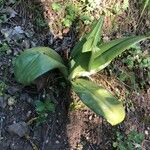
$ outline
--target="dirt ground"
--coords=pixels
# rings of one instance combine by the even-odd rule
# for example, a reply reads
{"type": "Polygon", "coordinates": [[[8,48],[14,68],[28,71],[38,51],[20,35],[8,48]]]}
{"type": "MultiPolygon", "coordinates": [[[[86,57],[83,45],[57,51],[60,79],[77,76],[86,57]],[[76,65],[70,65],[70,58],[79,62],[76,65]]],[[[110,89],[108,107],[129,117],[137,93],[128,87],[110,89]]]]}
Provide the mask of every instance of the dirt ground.
{"type": "MultiPolygon", "coordinates": [[[[49,28],[49,24],[55,20],[56,15],[47,6],[51,1],[46,0],[41,2],[20,0],[14,4],[10,1],[5,3],[5,5],[0,10],[0,15],[6,14],[7,19],[0,26],[0,44],[5,43],[9,45],[8,50],[0,53],[0,87],[4,89],[0,95],[0,150],[79,150],[110,150],[114,149],[112,145],[116,137],[115,133],[118,131],[127,135],[130,131],[135,130],[144,134],[145,138],[142,145],[145,150],[150,150],[150,88],[150,84],[144,76],[138,78],[140,84],[140,80],[145,80],[146,84],[144,88],[138,92],[130,88],[115,78],[115,75],[111,76],[106,70],[94,77],[96,81],[112,91],[117,88],[120,92],[119,96],[125,97],[127,100],[126,105],[126,119],[120,124],[113,127],[106,122],[103,118],[98,116],[86,107],[84,106],[82,109],[70,110],[69,106],[74,97],[69,85],[62,79],[55,80],[60,77],[57,70],[48,74],[49,82],[45,83],[44,77],[38,79],[36,86],[32,85],[28,87],[25,87],[17,83],[14,77],[13,66],[14,58],[23,50],[31,47],[40,46],[47,46],[54,49],[65,59],[76,41],[77,33],[74,24],[70,29],[66,29],[61,31],[55,31],[56,35],[53,35],[49,28]],[[55,104],[56,106],[55,112],[49,113],[45,122],[39,125],[33,119],[37,117],[37,113],[35,109],[35,100],[43,100],[45,97],[45,92],[47,98],[51,99],[55,104]],[[23,137],[15,134],[9,129],[12,124],[23,122],[26,124],[28,132],[23,137]],[[40,26],[37,25],[36,15],[30,6],[35,6],[34,11],[39,4],[44,17],[47,17],[46,25],[40,26]],[[128,96],[124,95],[127,88],[130,91],[128,96]],[[132,107],[128,106],[132,103],[132,107]]],[[[120,37],[124,35],[135,35],[144,34],[148,32],[150,28],[150,21],[148,18],[147,14],[144,14],[142,22],[137,26],[139,15],[139,11],[135,1],[131,1],[129,10],[117,18],[118,26],[117,31],[109,32],[109,17],[105,24],[106,33],[102,35],[104,39],[111,39],[115,37],[120,37]],[[130,16],[131,19],[126,20],[126,16],[130,16]]],[[[142,46],[143,50],[150,52],[150,41],[146,41],[142,46]]],[[[116,59],[113,65],[121,66],[116,59]]],[[[136,74],[140,76],[137,70],[136,74]]]]}

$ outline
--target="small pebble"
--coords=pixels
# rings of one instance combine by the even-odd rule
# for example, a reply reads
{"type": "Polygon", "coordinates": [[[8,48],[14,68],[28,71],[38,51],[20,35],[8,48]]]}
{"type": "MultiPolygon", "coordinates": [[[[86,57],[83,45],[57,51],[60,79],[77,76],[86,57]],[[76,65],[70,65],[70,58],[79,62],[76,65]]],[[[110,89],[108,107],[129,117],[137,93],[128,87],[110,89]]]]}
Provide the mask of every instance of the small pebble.
{"type": "Polygon", "coordinates": [[[57,141],[54,142],[57,144],[61,143],[57,140],[57,141]]]}
{"type": "Polygon", "coordinates": [[[49,142],[48,138],[45,142],[47,144],[49,142]]]}
{"type": "Polygon", "coordinates": [[[145,129],[145,135],[148,135],[149,134],[147,129],[146,131],[145,129]]]}
{"type": "Polygon", "coordinates": [[[10,87],[8,87],[7,91],[10,95],[14,95],[15,93],[19,92],[20,89],[18,87],[12,86],[10,87]]]}
{"type": "Polygon", "coordinates": [[[1,108],[5,108],[7,104],[6,102],[7,102],[5,98],[6,97],[0,96],[0,106],[1,108]]]}
{"type": "Polygon", "coordinates": [[[27,113],[27,117],[31,117],[30,116],[32,112],[33,111],[28,111],[27,113]]]}
{"type": "Polygon", "coordinates": [[[92,120],[92,114],[89,118],[89,120],[92,120]]]}
{"type": "Polygon", "coordinates": [[[15,100],[13,97],[10,97],[8,100],[8,105],[10,106],[14,105],[16,101],[15,100]]]}
{"type": "Polygon", "coordinates": [[[11,135],[11,133],[14,134],[18,135],[20,137],[26,136],[24,135],[27,134],[29,132],[28,125],[24,122],[17,122],[19,123],[15,123],[9,126],[8,127],[8,131],[11,135]]]}

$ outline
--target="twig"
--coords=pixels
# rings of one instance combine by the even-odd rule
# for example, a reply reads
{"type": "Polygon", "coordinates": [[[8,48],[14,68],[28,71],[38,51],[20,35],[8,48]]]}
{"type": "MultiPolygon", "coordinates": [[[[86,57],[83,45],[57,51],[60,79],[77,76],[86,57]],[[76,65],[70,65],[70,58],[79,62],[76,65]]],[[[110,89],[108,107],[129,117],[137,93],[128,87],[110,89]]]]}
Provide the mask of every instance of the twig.
{"type": "Polygon", "coordinates": [[[33,123],[34,121],[38,119],[38,117],[33,117],[35,118],[31,118],[27,123],[27,125],[29,125],[33,123]]]}
{"type": "Polygon", "coordinates": [[[1,117],[0,122],[0,142],[2,138],[2,134],[3,124],[3,117],[1,117]]]}
{"type": "Polygon", "coordinates": [[[42,149],[40,150],[44,150],[45,148],[46,140],[48,135],[49,129],[50,131],[50,126],[47,124],[48,125],[45,136],[44,135],[44,140],[42,145],[42,149]]]}
{"type": "Polygon", "coordinates": [[[38,148],[31,140],[29,135],[25,135],[26,140],[28,140],[29,141],[31,145],[33,150],[38,150],[38,148]]]}

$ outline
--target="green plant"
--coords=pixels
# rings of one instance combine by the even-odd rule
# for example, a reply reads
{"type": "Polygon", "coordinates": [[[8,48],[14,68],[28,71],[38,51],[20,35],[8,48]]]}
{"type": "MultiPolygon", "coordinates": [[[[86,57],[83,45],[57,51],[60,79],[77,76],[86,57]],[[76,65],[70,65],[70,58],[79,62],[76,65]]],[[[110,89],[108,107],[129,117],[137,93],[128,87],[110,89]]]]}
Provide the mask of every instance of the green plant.
{"type": "Polygon", "coordinates": [[[82,105],[84,104],[80,102],[82,101],[78,101],[74,100],[70,105],[69,110],[70,108],[70,111],[78,110],[85,107],[85,105],[82,105]]]}
{"type": "Polygon", "coordinates": [[[39,101],[39,100],[35,102],[35,109],[38,115],[37,120],[36,118],[37,124],[39,124],[45,122],[47,118],[48,114],[46,113],[50,112],[54,112],[55,111],[55,107],[54,103],[53,103],[49,100],[43,101],[39,101]]]}
{"type": "Polygon", "coordinates": [[[65,11],[66,9],[66,14],[65,19],[64,17],[62,21],[64,26],[66,27],[70,27],[72,24],[74,20],[75,22],[75,20],[77,16],[77,10],[79,9],[72,4],[68,4],[70,5],[67,5],[65,11]]]}
{"type": "Polygon", "coordinates": [[[2,43],[4,44],[0,44],[0,52],[5,52],[9,50],[10,48],[7,43],[2,43]]]}
{"type": "Polygon", "coordinates": [[[140,133],[138,133],[138,132],[134,130],[132,131],[126,136],[125,136],[119,132],[117,132],[116,139],[115,143],[114,141],[113,143],[113,147],[117,149],[118,150],[142,150],[142,148],[141,144],[144,139],[144,134],[140,133]]]}
{"type": "Polygon", "coordinates": [[[33,12],[34,20],[33,18],[33,23],[38,31],[39,29],[43,28],[41,29],[46,29],[47,27],[48,26],[43,14],[44,13],[40,13],[43,12],[43,6],[39,4],[41,3],[34,3],[33,1],[32,5],[27,5],[27,7],[29,10],[29,11],[33,12]]]}
{"type": "Polygon", "coordinates": [[[52,9],[57,12],[62,8],[60,7],[62,7],[60,3],[53,2],[52,5],[52,9]]]}
{"type": "Polygon", "coordinates": [[[45,47],[37,47],[29,49],[25,51],[16,59],[14,71],[17,81],[25,85],[29,85],[38,77],[49,71],[57,68],[72,85],[72,88],[77,94],[81,99],[84,104],[85,104],[92,110],[99,115],[102,115],[110,124],[115,125],[119,123],[124,119],[125,115],[125,111],[123,106],[121,102],[119,101],[106,90],[102,87],[94,83],[89,80],[89,75],[96,73],[103,69],[108,65],[109,65],[111,61],[132,45],[145,39],[149,37],[145,36],[141,36],[131,37],[119,39],[104,43],[100,40],[101,36],[102,29],[103,23],[103,17],[101,17],[97,23],[93,26],[93,30],[82,38],[75,46],[71,52],[71,55],[69,61],[69,67],[65,66],[61,57],[53,50],[49,48],[45,47]]]}
{"type": "Polygon", "coordinates": [[[0,96],[3,96],[4,94],[4,92],[7,87],[7,85],[5,84],[6,83],[0,80],[0,96]]]}
{"type": "Polygon", "coordinates": [[[4,5],[5,0],[4,2],[4,0],[0,0],[0,8],[3,4],[4,5]]]}

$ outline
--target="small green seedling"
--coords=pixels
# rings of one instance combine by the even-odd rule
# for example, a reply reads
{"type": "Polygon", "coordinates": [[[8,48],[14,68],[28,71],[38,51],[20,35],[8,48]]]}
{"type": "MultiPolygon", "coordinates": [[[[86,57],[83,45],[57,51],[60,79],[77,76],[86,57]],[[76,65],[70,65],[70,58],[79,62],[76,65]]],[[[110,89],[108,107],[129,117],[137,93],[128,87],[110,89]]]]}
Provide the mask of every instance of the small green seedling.
{"type": "Polygon", "coordinates": [[[60,11],[61,7],[62,7],[60,3],[53,2],[52,5],[51,5],[53,10],[57,12],[60,11]]]}
{"type": "Polygon", "coordinates": [[[3,96],[4,94],[5,89],[6,91],[7,85],[5,84],[6,83],[0,80],[0,96],[3,96]]]}
{"type": "Polygon", "coordinates": [[[64,19],[63,18],[62,22],[65,27],[70,27],[72,24],[74,20],[75,22],[75,20],[77,16],[77,11],[75,7],[73,7],[75,6],[71,4],[67,6],[66,7],[65,11],[66,9],[66,15],[64,19]]]}
{"type": "Polygon", "coordinates": [[[119,132],[117,132],[117,135],[116,140],[117,141],[113,142],[113,147],[117,149],[118,150],[142,150],[142,146],[141,146],[144,139],[144,134],[140,133],[137,133],[139,132],[132,130],[134,131],[132,131],[126,136],[122,134],[119,132]]]}
{"type": "Polygon", "coordinates": [[[49,100],[45,100],[47,101],[42,102],[44,101],[36,101],[35,104],[35,109],[38,115],[36,122],[37,120],[37,124],[39,124],[45,122],[47,118],[48,114],[46,113],[50,112],[54,112],[55,111],[55,107],[54,103],[53,103],[49,100]]]}
{"type": "Polygon", "coordinates": [[[70,108],[69,106],[70,111],[78,110],[84,108],[85,106],[81,101],[77,101],[75,100],[70,104],[70,108]]]}
{"type": "Polygon", "coordinates": [[[75,91],[85,105],[86,105],[92,110],[99,115],[103,116],[111,125],[115,125],[123,121],[125,117],[125,111],[123,106],[121,102],[108,91],[101,86],[98,85],[91,81],[90,80],[89,76],[98,72],[103,69],[110,64],[111,61],[127,49],[132,45],[150,37],[145,36],[136,36],[118,39],[105,43],[102,42],[101,35],[104,17],[101,17],[97,23],[96,23],[91,32],[84,36],[75,46],[72,50],[70,55],[68,67],[64,65],[63,61],[59,54],[50,48],[44,47],[37,47],[26,50],[16,59],[14,71],[15,75],[17,81],[25,85],[28,85],[34,82],[35,79],[47,72],[56,68],[60,70],[65,79],[69,81],[72,86],[73,91],[75,91]]]}
{"type": "Polygon", "coordinates": [[[5,52],[9,50],[10,49],[7,43],[2,43],[4,44],[0,44],[0,52],[5,52]]]}

